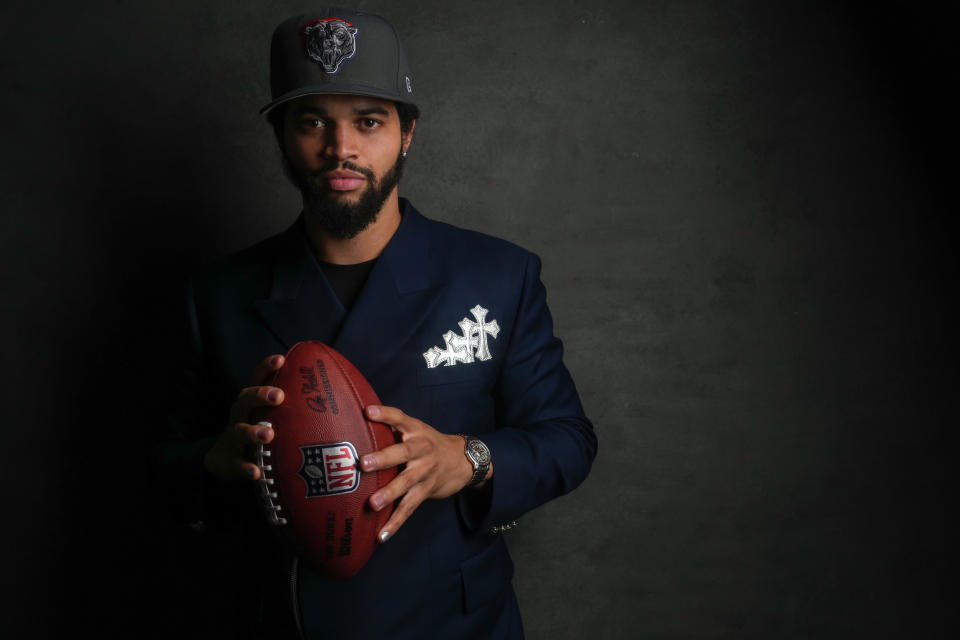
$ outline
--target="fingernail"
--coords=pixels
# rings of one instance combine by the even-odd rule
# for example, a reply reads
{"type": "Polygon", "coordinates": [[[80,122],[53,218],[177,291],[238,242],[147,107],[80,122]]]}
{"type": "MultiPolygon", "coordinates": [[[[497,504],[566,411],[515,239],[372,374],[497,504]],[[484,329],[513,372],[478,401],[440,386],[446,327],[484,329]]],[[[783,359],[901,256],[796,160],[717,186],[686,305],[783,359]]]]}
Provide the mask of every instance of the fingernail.
{"type": "Polygon", "coordinates": [[[279,391],[275,389],[268,392],[267,397],[268,401],[275,404],[278,400],[279,395],[279,391]]]}
{"type": "Polygon", "coordinates": [[[361,464],[364,469],[368,469],[373,468],[376,464],[376,458],[371,455],[366,455],[361,460],[361,464]]]}
{"type": "Polygon", "coordinates": [[[256,437],[261,440],[266,440],[268,433],[268,427],[264,427],[259,429],[255,433],[256,437]]]}
{"type": "Polygon", "coordinates": [[[367,413],[370,418],[376,418],[380,417],[381,413],[379,407],[371,405],[367,407],[367,413]]]}
{"type": "Polygon", "coordinates": [[[378,495],[374,495],[371,499],[371,504],[375,510],[381,509],[383,505],[383,500],[382,496],[378,495]]]}
{"type": "Polygon", "coordinates": [[[277,356],[273,356],[270,360],[270,365],[274,367],[276,367],[280,359],[280,355],[275,355],[277,356]]]}
{"type": "Polygon", "coordinates": [[[381,543],[385,543],[390,537],[390,532],[385,530],[386,531],[381,532],[378,537],[380,542],[381,543]]]}
{"type": "Polygon", "coordinates": [[[247,474],[250,479],[255,479],[256,475],[256,468],[252,467],[251,467],[247,469],[247,474]]]}

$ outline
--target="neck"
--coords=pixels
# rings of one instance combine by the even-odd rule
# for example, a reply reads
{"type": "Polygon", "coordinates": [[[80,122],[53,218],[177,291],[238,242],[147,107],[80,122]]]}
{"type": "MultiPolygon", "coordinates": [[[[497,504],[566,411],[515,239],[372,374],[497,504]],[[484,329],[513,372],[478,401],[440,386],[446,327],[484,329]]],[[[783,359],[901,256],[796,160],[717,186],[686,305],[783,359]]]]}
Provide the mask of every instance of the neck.
{"type": "Polygon", "coordinates": [[[398,191],[395,187],[382,206],[375,220],[365,229],[353,238],[345,239],[332,236],[310,215],[304,216],[307,235],[315,255],[322,261],[334,264],[355,264],[378,258],[400,225],[401,217],[399,206],[398,191]]]}

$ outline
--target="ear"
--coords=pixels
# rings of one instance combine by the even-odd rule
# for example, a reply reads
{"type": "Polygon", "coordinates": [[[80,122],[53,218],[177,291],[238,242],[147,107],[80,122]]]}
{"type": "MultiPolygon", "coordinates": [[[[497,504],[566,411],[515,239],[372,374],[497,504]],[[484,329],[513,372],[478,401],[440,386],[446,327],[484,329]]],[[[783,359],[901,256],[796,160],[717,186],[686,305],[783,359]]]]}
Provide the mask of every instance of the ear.
{"type": "Polygon", "coordinates": [[[412,120],[410,128],[406,133],[402,135],[402,151],[405,152],[407,151],[412,142],[413,135],[418,120],[412,120]]]}

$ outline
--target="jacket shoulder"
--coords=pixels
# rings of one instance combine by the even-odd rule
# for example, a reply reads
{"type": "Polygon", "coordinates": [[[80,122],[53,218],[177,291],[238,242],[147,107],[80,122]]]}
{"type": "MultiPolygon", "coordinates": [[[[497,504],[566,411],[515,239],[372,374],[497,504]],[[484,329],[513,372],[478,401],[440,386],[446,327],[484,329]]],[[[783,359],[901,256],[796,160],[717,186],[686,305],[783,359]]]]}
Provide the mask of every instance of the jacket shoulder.
{"type": "Polygon", "coordinates": [[[526,249],[510,241],[485,233],[460,227],[447,223],[425,218],[426,223],[430,225],[433,240],[432,245],[433,249],[458,262],[477,259],[486,264],[493,262],[502,262],[511,264],[524,263],[535,255],[526,249]]]}
{"type": "Polygon", "coordinates": [[[265,296],[269,289],[272,270],[278,256],[290,241],[291,228],[260,241],[253,245],[228,255],[204,266],[192,275],[191,280],[194,289],[199,296],[219,298],[235,296],[241,292],[256,296],[265,296]]]}

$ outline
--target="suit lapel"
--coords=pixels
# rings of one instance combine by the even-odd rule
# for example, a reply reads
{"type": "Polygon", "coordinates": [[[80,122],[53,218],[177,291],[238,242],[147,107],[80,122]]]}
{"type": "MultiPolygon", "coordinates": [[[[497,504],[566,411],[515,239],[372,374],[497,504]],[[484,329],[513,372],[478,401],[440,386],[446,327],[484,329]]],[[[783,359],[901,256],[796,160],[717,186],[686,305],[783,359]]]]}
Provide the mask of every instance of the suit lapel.
{"type": "Polygon", "coordinates": [[[400,226],[380,257],[348,315],[323,274],[312,254],[300,219],[281,236],[274,269],[271,291],[268,298],[255,303],[261,318],[287,350],[298,341],[319,340],[331,345],[345,356],[368,378],[389,362],[431,314],[446,279],[431,247],[430,224],[406,200],[401,199],[403,217],[400,226]]]}
{"type": "Polygon", "coordinates": [[[374,377],[379,369],[396,357],[398,351],[430,316],[446,279],[435,258],[435,248],[431,247],[430,224],[406,200],[400,199],[403,216],[401,224],[372,271],[361,293],[344,322],[340,333],[333,346],[351,361],[368,378],[374,377]]]}
{"type": "Polygon", "coordinates": [[[302,217],[281,236],[274,269],[272,285],[269,298],[255,303],[259,313],[266,324],[284,346],[288,349],[297,342],[307,340],[319,340],[331,345],[335,339],[345,316],[344,308],[328,283],[312,254],[303,228],[302,217]]]}

